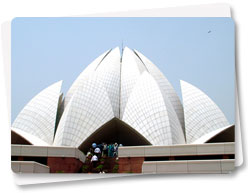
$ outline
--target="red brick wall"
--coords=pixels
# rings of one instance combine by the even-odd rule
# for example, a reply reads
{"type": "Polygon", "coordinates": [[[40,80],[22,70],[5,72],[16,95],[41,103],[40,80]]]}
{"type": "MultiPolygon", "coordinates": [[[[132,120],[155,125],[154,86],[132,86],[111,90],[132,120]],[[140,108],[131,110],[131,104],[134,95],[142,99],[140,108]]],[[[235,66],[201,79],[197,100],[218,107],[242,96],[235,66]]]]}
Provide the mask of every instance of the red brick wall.
{"type": "Polygon", "coordinates": [[[142,171],[142,165],[144,161],[144,157],[127,157],[123,158],[119,158],[118,165],[119,163],[119,173],[141,173],[142,171]]]}
{"type": "Polygon", "coordinates": [[[77,173],[80,169],[81,168],[83,163],[79,160],[75,158],[63,157],[48,157],[47,160],[47,166],[51,167],[50,168],[50,173],[59,173],[57,172],[66,173],[77,173]]]}

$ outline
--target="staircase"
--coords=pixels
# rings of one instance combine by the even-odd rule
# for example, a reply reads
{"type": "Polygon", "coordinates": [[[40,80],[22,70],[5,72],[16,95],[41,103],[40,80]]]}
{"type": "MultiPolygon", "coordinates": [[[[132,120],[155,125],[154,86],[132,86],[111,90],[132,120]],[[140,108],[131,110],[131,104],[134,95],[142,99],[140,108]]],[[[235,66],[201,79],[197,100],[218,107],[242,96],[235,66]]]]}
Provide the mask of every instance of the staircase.
{"type": "Polygon", "coordinates": [[[102,157],[98,162],[95,168],[94,168],[92,163],[90,162],[90,158],[87,158],[85,162],[82,166],[81,171],[83,173],[98,173],[102,172],[107,173],[118,173],[118,169],[119,165],[118,164],[118,160],[116,160],[116,157],[102,157]]]}

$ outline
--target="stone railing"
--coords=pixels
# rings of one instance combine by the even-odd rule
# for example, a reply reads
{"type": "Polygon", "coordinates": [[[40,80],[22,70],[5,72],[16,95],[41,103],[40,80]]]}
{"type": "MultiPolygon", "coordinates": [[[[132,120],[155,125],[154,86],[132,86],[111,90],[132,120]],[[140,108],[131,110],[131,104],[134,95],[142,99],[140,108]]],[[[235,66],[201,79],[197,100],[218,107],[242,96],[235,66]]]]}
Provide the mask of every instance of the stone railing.
{"type": "Polygon", "coordinates": [[[38,157],[68,157],[75,158],[81,161],[81,162],[85,162],[85,156],[78,148],[70,147],[61,147],[47,146],[43,146],[23,145],[11,145],[11,156],[15,156],[38,157]]]}
{"type": "Polygon", "coordinates": [[[235,143],[231,142],[226,142],[228,143],[218,143],[196,144],[175,145],[169,146],[129,146],[119,147],[118,152],[118,156],[119,158],[126,157],[153,157],[174,156],[182,156],[213,155],[217,155],[234,154],[235,152],[235,143]]]}

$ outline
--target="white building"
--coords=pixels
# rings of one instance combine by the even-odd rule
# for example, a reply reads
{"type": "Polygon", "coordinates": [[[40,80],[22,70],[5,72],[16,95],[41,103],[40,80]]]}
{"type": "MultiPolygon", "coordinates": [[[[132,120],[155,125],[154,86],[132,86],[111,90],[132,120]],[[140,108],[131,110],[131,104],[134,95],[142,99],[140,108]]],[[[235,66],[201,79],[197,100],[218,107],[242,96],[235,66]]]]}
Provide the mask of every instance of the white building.
{"type": "Polygon", "coordinates": [[[173,87],[167,79],[155,65],[138,51],[127,48],[123,49],[123,56],[120,52],[118,47],[104,53],[95,60],[81,73],[63,98],[60,91],[62,82],[55,83],[34,97],[23,109],[19,114],[12,125],[12,142],[16,143],[24,140],[29,143],[35,145],[71,146],[76,147],[84,151],[94,142],[98,143],[103,142],[117,142],[126,145],[152,145],[156,146],[197,143],[204,143],[219,136],[221,141],[234,141],[234,135],[227,140],[220,135],[230,130],[231,126],[220,109],[208,96],[198,89],[187,82],[181,81],[183,105],[173,87]]]}

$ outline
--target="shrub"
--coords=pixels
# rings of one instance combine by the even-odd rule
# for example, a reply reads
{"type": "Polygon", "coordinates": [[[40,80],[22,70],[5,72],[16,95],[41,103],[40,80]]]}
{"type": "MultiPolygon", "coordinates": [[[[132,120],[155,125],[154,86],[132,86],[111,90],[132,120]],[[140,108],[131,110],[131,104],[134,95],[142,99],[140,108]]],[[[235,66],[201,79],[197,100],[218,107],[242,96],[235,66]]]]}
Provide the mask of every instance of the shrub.
{"type": "Polygon", "coordinates": [[[131,171],[126,171],[125,173],[129,174],[127,173],[134,173],[131,171]]]}
{"type": "Polygon", "coordinates": [[[103,165],[101,164],[102,165],[98,165],[96,168],[97,171],[101,171],[103,169],[103,165]]]}
{"type": "Polygon", "coordinates": [[[64,171],[63,170],[60,170],[56,171],[56,173],[64,173],[64,171]]]}
{"type": "Polygon", "coordinates": [[[89,168],[89,166],[87,165],[83,165],[82,167],[82,171],[83,173],[87,173],[89,168]]]}
{"type": "Polygon", "coordinates": [[[112,170],[113,173],[118,173],[119,165],[115,165],[113,168],[113,172],[112,170]]]}

